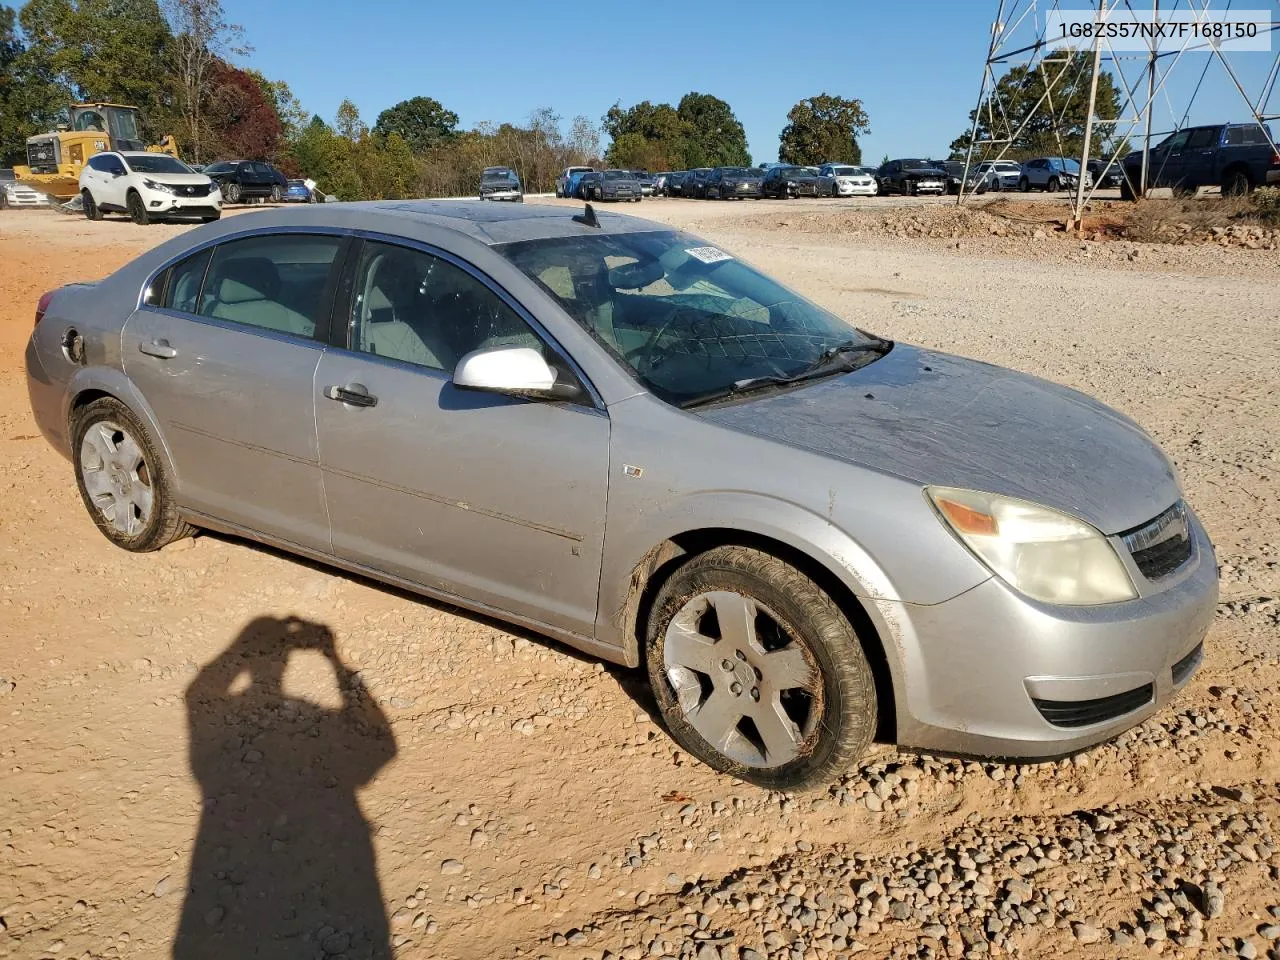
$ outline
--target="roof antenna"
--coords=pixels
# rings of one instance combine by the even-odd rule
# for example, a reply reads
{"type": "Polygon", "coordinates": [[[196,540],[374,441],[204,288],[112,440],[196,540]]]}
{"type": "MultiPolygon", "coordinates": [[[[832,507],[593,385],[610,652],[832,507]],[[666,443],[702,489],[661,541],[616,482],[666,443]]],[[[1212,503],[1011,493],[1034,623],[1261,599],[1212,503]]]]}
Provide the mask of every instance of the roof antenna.
{"type": "Polygon", "coordinates": [[[572,220],[590,227],[600,228],[600,223],[593,208],[592,204],[587,202],[583,213],[572,217],[572,220]]]}

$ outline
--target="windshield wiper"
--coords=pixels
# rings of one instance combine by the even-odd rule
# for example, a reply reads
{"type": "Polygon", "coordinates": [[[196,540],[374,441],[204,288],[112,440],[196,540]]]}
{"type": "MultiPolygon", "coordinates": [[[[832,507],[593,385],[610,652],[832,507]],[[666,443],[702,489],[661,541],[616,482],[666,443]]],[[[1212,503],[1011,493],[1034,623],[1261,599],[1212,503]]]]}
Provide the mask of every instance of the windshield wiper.
{"type": "Polygon", "coordinates": [[[856,362],[856,358],[868,355],[883,356],[892,348],[894,342],[869,334],[863,334],[870,339],[844,342],[827,348],[810,364],[796,373],[784,376],[776,375],[758,376],[737,381],[725,387],[680,402],[681,409],[687,409],[750,392],[764,387],[787,386],[833,374],[853,371],[863,364],[856,362]]]}

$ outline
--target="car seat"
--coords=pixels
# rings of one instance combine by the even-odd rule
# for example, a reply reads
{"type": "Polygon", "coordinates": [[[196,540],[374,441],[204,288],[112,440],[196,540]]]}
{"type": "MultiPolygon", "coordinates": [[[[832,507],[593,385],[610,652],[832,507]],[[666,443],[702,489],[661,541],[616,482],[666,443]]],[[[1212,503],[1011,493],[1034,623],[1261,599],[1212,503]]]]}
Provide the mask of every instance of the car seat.
{"type": "Polygon", "coordinates": [[[213,294],[207,293],[204,314],[238,323],[306,337],[315,336],[315,321],[279,302],[281,283],[278,270],[272,261],[263,257],[246,257],[226,260],[216,264],[211,281],[205,285],[213,294]]]}

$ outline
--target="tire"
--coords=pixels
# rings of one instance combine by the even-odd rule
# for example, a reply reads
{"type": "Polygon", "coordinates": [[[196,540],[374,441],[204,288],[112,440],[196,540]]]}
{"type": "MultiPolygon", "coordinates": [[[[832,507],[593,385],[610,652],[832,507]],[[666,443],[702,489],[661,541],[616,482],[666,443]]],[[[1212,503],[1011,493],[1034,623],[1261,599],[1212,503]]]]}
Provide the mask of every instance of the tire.
{"type": "Polygon", "coordinates": [[[279,184],[273,184],[271,191],[271,201],[274,203],[282,203],[284,192],[279,184]]]}
{"type": "Polygon", "coordinates": [[[833,198],[839,198],[839,192],[838,183],[833,181],[831,188],[830,196],[833,198]]]}
{"type": "Polygon", "coordinates": [[[1030,182],[1025,176],[1019,182],[1019,191],[1025,193],[1030,192],[1030,182]]]}
{"type": "Polygon", "coordinates": [[[142,225],[147,225],[152,221],[139,194],[135,191],[131,190],[127,196],[126,204],[129,215],[135,224],[142,225]]]}
{"type": "Polygon", "coordinates": [[[87,189],[82,189],[81,194],[84,214],[87,220],[94,221],[99,221],[103,219],[102,211],[98,207],[92,196],[91,192],[87,189]]]}
{"type": "Polygon", "coordinates": [[[1048,181],[1046,187],[1046,191],[1052,193],[1057,193],[1060,189],[1060,183],[1057,177],[1051,177],[1048,181]]]}
{"type": "Polygon", "coordinates": [[[1123,201],[1133,201],[1137,198],[1135,192],[1127,176],[1122,179],[1120,187],[1120,199],[1123,201]]]}
{"type": "Polygon", "coordinates": [[[745,547],[723,546],[698,555],[676,570],[658,592],[647,625],[646,659],[651,686],[670,733],[683,748],[712,768],[769,790],[798,790],[822,786],[851,765],[868,747],[876,730],[877,708],[874,676],[856,632],[831,598],[809,578],[771,554],[745,547]],[[720,609],[750,625],[737,633],[720,626],[720,609]],[[783,652],[787,654],[771,662],[766,658],[783,652]]]}
{"type": "Polygon", "coordinates": [[[1246,196],[1252,191],[1253,186],[1247,171],[1240,169],[1233,169],[1226,174],[1221,185],[1222,196],[1246,196]]]}
{"type": "Polygon", "coordinates": [[[194,528],[183,520],[173,499],[162,462],[149,435],[128,407],[113,397],[104,397],[85,406],[74,414],[71,423],[72,454],[78,486],[84,504],[98,529],[115,545],[131,552],[150,552],[193,534],[194,528]],[[139,505],[144,487],[149,493],[149,506],[144,512],[139,505]],[[116,482],[106,476],[115,464],[116,482]]]}
{"type": "Polygon", "coordinates": [[[224,197],[228,203],[237,203],[241,202],[243,195],[242,187],[238,184],[233,182],[227,184],[224,191],[224,197]]]}
{"type": "Polygon", "coordinates": [[[555,197],[558,199],[563,198],[564,194],[560,187],[557,185],[555,192],[555,197]]]}

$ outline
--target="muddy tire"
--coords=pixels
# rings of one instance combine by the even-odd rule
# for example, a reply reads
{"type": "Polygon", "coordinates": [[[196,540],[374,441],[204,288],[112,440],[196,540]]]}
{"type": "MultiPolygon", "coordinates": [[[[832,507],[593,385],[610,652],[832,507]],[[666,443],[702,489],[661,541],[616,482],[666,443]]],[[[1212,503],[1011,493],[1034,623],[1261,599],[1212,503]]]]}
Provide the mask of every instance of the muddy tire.
{"type": "Polygon", "coordinates": [[[653,692],[670,733],[683,748],[712,768],[770,790],[798,790],[822,786],[851,765],[868,747],[876,730],[877,704],[874,676],[857,633],[833,600],[808,577],[774,556],[755,549],[726,545],[698,555],[674,572],[656,595],[647,626],[646,662],[653,692]]]}
{"type": "Polygon", "coordinates": [[[164,467],[149,434],[126,405],[109,396],[90,403],[74,414],[70,432],[77,483],[83,502],[96,526],[113,544],[131,552],[151,552],[194,533],[194,528],[183,520],[174,501],[164,467]]]}

